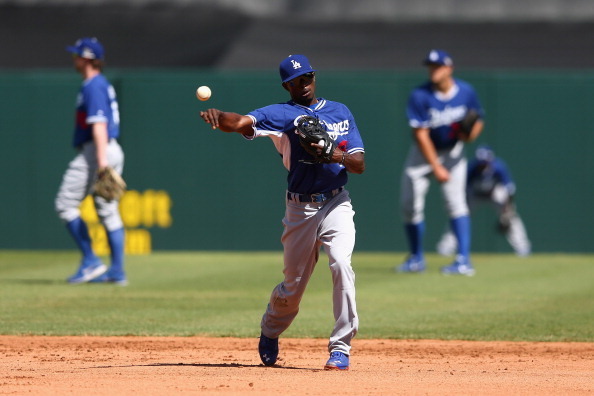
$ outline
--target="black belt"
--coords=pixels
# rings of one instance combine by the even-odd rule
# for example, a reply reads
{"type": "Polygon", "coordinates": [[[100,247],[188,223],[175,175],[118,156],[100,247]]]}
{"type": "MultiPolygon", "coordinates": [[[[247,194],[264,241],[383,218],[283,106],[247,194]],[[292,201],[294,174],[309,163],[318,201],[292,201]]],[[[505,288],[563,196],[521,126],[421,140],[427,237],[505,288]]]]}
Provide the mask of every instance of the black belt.
{"type": "Polygon", "coordinates": [[[332,198],[344,190],[344,187],[341,187],[334,190],[327,192],[322,193],[306,194],[302,194],[287,192],[287,199],[296,201],[301,202],[310,202],[319,203],[323,202],[332,198]]]}

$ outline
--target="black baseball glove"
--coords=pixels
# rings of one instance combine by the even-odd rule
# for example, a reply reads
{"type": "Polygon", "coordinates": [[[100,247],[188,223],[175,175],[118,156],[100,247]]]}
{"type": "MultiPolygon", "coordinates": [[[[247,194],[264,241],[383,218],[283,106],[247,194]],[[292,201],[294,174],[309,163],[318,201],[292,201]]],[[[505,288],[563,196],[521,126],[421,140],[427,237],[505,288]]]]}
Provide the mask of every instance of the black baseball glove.
{"type": "Polygon", "coordinates": [[[315,159],[310,163],[330,163],[332,159],[333,153],[336,147],[336,143],[330,136],[318,119],[310,116],[305,116],[300,118],[297,124],[297,131],[300,143],[304,150],[310,154],[315,159]],[[312,143],[322,146],[322,149],[311,145],[312,143]]]}
{"type": "Polygon", "coordinates": [[[475,124],[480,117],[477,111],[473,109],[469,109],[462,120],[453,124],[452,127],[457,134],[467,138],[470,134],[475,124]]]}

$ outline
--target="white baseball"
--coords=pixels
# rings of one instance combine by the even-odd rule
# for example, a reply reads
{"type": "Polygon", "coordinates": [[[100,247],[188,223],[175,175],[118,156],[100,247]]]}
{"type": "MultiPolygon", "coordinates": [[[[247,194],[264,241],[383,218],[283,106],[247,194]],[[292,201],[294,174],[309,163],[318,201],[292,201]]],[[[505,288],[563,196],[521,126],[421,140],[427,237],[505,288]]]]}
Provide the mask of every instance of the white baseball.
{"type": "Polygon", "coordinates": [[[196,96],[199,100],[203,101],[207,101],[211,96],[212,93],[210,88],[207,86],[200,86],[197,90],[196,92],[196,96]]]}
{"type": "Polygon", "coordinates": [[[323,146],[325,145],[325,141],[326,140],[322,139],[318,142],[318,145],[323,146]]]}

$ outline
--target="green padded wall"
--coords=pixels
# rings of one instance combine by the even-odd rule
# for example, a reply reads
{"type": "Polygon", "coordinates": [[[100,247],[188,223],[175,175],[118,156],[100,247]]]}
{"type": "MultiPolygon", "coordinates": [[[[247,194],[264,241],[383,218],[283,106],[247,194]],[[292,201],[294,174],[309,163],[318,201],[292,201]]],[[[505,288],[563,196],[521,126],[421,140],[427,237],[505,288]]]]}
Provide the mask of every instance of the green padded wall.
{"type": "MultiPolygon", "coordinates": [[[[280,85],[276,72],[236,72],[172,70],[147,71],[107,70],[119,96],[122,121],[121,143],[127,155],[124,174],[131,190],[123,206],[130,237],[128,251],[142,253],[153,249],[280,250],[286,172],[271,142],[266,137],[250,142],[238,135],[212,131],[197,115],[202,108],[215,107],[241,113],[289,98],[280,85]],[[198,102],[194,93],[198,85],[210,85],[214,94],[209,102],[198,102]]],[[[489,143],[509,165],[518,186],[517,204],[536,252],[594,252],[594,238],[592,233],[594,184],[593,177],[594,73],[565,71],[533,72],[458,71],[457,76],[474,84],[487,112],[485,131],[478,141],[466,147],[469,156],[477,143],[489,143]]],[[[58,70],[32,72],[0,71],[0,123],[3,201],[1,206],[0,249],[61,249],[75,247],[54,212],[53,202],[63,171],[76,153],[70,147],[75,97],[80,81],[75,72],[58,70]]],[[[318,95],[345,103],[354,114],[365,143],[367,168],[363,175],[350,175],[349,187],[356,212],[357,250],[404,251],[406,247],[398,208],[399,176],[411,140],[404,109],[409,90],[427,77],[422,72],[381,72],[363,71],[318,71],[318,95]]],[[[473,215],[473,251],[511,251],[505,240],[494,231],[495,217],[490,208],[483,208],[473,215]]],[[[437,184],[433,183],[428,197],[426,249],[432,250],[447,221],[437,184]]],[[[100,227],[93,226],[93,235],[100,239],[100,227]]]]}

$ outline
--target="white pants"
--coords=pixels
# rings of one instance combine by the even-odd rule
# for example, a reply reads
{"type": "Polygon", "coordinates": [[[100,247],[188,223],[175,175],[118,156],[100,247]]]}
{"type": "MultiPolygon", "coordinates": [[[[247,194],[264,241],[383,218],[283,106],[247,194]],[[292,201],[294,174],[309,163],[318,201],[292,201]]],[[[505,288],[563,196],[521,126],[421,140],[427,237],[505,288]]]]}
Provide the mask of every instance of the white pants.
{"type": "Polygon", "coordinates": [[[287,200],[285,218],[283,219],[284,231],[281,241],[284,247],[284,280],[274,288],[261,324],[263,334],[268,337],[275,338],[288,328],[298,313],[300,302],[318,260],[320,247],[323,246],[328,256],[333,282],[333,309],[335,324],[330,337],[328,348],[330,352],[339,351],[348,355],[351,347],[351,341],[358,329],[358,319],[355,300],[355,275],[351,265],[351,258],[355,242],[354,213],[347,190],[344,190],[333,198],[323,203],[303,203],[287,200]]]}
{"type": "MultiPolygon", "coordinates": [[[[524,256],[531,254],[531,243],[529,239],[523,221],[515,210],[513,215],[510,219],[510,225],[504,233],[506,239],[517,255],[524,256]]],[[[503,186],[498,186],[494,189],[490,198],[482,198],[471,195],[468,198],[468,203],[471,211],[475,209],[478,205],[485,204],[493,205],[499,217],[504,212],[508,198],[507,189],[503,186]]],[[[457,246],[457,242],[455,236],[450,230],[446,230],[437,245],[437,252],[443,255],[452,255],[456,252],[457,246]]]]}
{"type": "MultiPolygon", "coordinates": [[[[410,148],[405,164],[405,168],[401,180],[401,208],[404,224],[417,224],[424,221],[424,212],[426,197],[429,189],[432,170],[416,144],[410,148]]],[[[459,142],[451,149],[438,151],[439,162],[450,172],[450,179],[446,182],[440,184],[447,213],[450,218],[456,218],[467,215],[469,211],[465,197],[467,162],[463,154],[463,143],[459,142]]]]}
{"type": "MultiPolygon", "coordinates": [[[[96,148],[94,142],[87,142],[82,147],[79,153],[69,164],[68,168],[64,174],[55,202],[55,207],[59,217],[67,223],[80,217],[80,204],[88,194],[92,193],[92,188],[97,176],[97,169],[96,148]]],[[[94,196],[94,201],[99,219],[109,232],[123,228],[123,223],[118,209],[119,202],[114,200],[109,202],[99,196],[94,196]]],[[[108,164],[121,175],[124,165],[124,154],[116,139],[111,139],[108,144],[107,149],[108,164]]]]}

